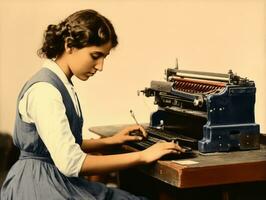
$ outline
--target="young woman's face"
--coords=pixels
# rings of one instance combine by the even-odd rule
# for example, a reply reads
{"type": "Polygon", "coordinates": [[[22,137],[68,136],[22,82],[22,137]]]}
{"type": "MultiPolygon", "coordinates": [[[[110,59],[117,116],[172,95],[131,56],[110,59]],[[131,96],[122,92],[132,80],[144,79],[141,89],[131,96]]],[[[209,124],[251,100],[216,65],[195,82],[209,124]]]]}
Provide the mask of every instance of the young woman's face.
{"type": "Polygon", "coordinates": [[[69,54],[68,59],[68,64],[69,68],[73,75],[74,75],[81,80],[86,80],[90,77],[94,75],[97,71],[102,71],[105,57],[109,54],[112,47],[111,43],[110,42],[100,46],[93,46],[81,48],[82,49],[73,48],[71,53],[69,54]]]}

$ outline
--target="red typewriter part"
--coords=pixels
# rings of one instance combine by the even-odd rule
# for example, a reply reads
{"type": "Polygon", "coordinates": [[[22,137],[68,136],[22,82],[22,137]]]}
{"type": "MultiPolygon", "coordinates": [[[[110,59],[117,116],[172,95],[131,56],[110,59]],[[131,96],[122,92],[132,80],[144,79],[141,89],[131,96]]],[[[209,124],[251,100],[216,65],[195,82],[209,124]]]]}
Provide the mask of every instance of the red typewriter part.
{"type": "Polygon", "coordinates": [[[224,89],[227,83],[223,82],[205,80],[201,80],[182,78],[176,77],[172,77],[173,85],[173,89],[179,91],[185,92],[188,93],[192,93],[209,94],[218,93],[224,89]]]}

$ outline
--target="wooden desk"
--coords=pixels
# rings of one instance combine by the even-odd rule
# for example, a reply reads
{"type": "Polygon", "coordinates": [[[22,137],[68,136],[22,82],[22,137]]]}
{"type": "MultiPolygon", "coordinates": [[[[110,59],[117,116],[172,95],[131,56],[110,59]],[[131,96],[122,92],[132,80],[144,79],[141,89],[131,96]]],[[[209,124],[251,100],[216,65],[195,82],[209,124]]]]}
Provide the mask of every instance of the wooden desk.
{"type": "MultiPolygon", "coordinates": [[[[185,159],[196,163],[194,164],[180,164],[170,161],[158,161],[152,164],[144,166],[140,166],[133,169],[125,170],[119,174],[125,176],[126,179],[121,178],[121,186],[134,192],[141,193],[143,189],[135,189],[139,186],[144,187],[147,192],[147,185],[151,185],[151,182],[158,182],[152,185],[151,193],[156,188],[157,192],[160,189],[163,195],[159,195],[158,199],[179,199],[182,195],[180,192],[186,193],[182,196],[187,200],[191,197],[192,200],[199,195],[203,195],[203,197],[207,195],[205,199],[251,199],[266,199],[266,176],[266,146],[261,144],[261,150],[242,151],[219,153],[199,154],[198,157],[190,159],[185,159]],[[141,180],[144,175],[150,181],[141,180]],[[213,197],[209,198],[213,191],[216,191],[213,197]],[[239,192],[244,195],[236,194],[239,192]],[[142,176],[138,175],[142,172],[142,176]],[[122,183],[122,179],[126,182],[122,183]],[[193,191],[195,195],[191,195],[193,191]],[[240,192],[241,189],[245,190],[240,192]]],[[[92,127],[89,130],[103,137],[111,136],[127,125],[113,125],[111,126],[106,126],[92,127]]]]}

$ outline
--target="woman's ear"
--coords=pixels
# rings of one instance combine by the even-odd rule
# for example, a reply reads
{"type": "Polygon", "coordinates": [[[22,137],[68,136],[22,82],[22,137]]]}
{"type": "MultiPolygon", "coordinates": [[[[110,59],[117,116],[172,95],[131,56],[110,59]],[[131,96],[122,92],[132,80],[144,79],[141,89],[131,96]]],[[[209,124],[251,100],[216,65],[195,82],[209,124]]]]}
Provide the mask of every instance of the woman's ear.
{"type": "Polygon", "coordinates": [[[67,53],[71,54],[73,49],[72,45],[71,45],[73,40],[72,37],[67,37],[66,39],[65,37],[65,42],[64,46],[66,53],[67,53]]]}

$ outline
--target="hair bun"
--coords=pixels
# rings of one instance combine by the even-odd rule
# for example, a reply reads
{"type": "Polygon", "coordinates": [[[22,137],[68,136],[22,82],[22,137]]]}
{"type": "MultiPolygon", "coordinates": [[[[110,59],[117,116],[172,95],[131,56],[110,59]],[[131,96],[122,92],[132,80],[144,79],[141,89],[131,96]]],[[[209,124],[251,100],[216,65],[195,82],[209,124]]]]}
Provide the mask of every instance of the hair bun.
{"type": "Polygon", "coordinates": [[[72,39],[67,41],[68,47],[74,47],[79,49],[88,46],[99,46],[104,44],[110,41],[112,43],[112,47],[115,47],[118,43],[116,34],[112,24],[108,19],[101,15],[97,12],[93,10],[82,10],[74,13],[57,25],[52,24],[48,26],[44,34],[44,40],[42,48],[38,52],[39,55],[49,58],[55,58],[62,55],[64,53],[65,47],[66,37],[72,39]]]}

